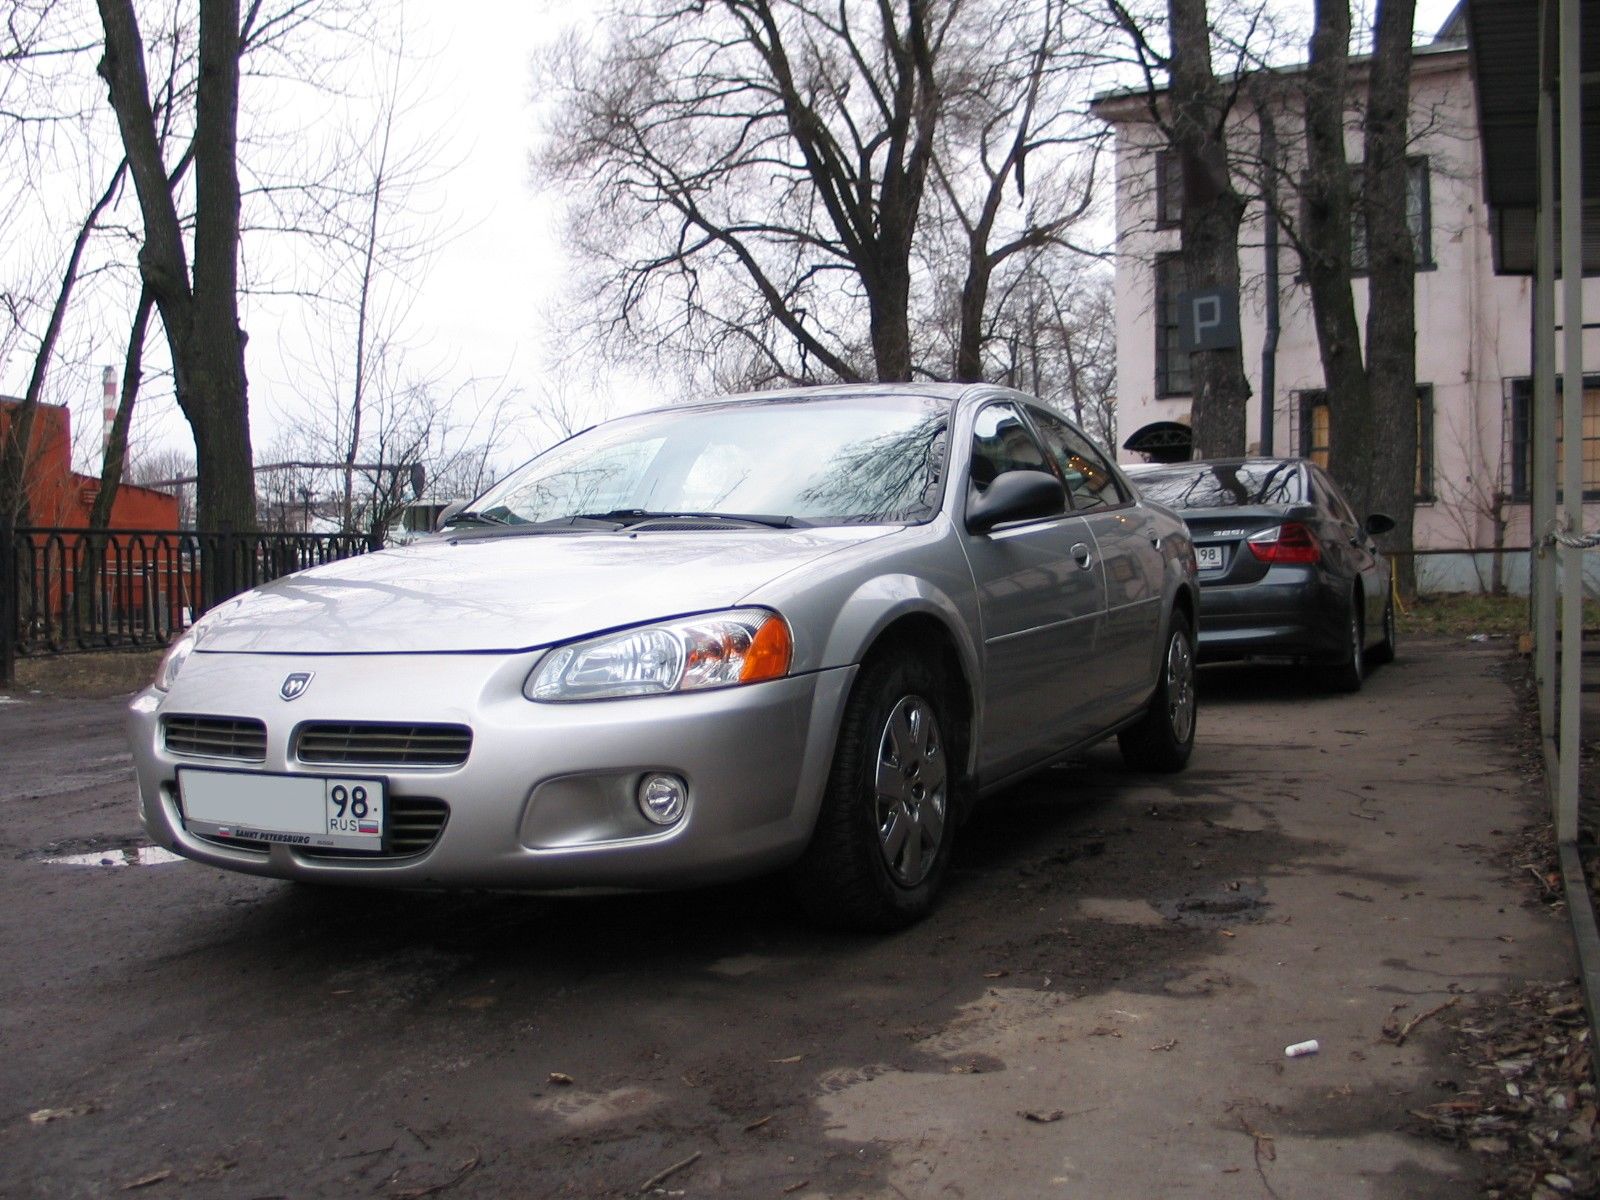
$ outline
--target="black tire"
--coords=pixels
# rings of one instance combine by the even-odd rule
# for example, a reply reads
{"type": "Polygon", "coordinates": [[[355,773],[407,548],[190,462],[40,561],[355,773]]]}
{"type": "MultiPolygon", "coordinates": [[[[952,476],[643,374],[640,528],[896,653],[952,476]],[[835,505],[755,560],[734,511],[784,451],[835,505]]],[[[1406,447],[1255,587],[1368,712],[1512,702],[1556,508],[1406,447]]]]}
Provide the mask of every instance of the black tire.
{"type": "Polygon", "coordinates": [[[1365,675],[1365,634],[1363,609],[1359,593],[1354,593],[1351,598],[1347,615],[1345,656],[1343,660],[1323,667],[1319,673],[1325,688],[1331,692],[1354,693],[1361,689],[1365,675]]]}
{"type": "Polygon", "coordinates": [[[908,926],[931,912],[950,858],[956,820],[954,799],[961,761],[943,739],[953,727],[946,683],[929,664],[904,654],[882,654],[864,664],[846,706],[824,797],[810,844],[791,872],[790,882],[803,909],[814,921],[836,928],[883,932],[908,926]]]}
{"type": "Polygon", "coordinates": [[[1385,664],[1393,662],[1396,654],[1397,640],[1397,628],[1394,599],[1392,591],[1386,603],[1382,621],[1383,636],[1381,640],[1367,652],[1367,663],[1372,664],[1385,664]]]}
{"type": "Polygon", "coordinates": [[[1198,714],[1194,634],[1187,620],[1176,613],[1164,644],[1164,653],[1157,685],[1141,721],[1118,734],[1119,747],[1126,766],[1136,770],[1160,773],[1172,773],[1183,769],[1192,753],[1198,714]]]}

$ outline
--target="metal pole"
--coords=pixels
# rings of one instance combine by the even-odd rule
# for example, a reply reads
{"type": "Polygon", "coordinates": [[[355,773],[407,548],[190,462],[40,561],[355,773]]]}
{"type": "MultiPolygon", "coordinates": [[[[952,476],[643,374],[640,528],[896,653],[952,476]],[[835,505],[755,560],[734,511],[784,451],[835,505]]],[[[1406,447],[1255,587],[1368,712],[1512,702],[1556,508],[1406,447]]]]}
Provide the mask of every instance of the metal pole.
{"type": "MultiPolygon", "coordinates": [[[[1538,96],[1537,147],[1538,163],[1538,198],[1532,313],[1533,388],[1530,419],[1532,524],[1530,533],[1536,685],[1538,690],[1541,737],[1554,738],[1556,724],[1556,637],[1557,621],[1556,550],[1545,541],[1554,527],[1557,489],[1556,466],[1555,307],[1554,114],[1550,83],[1551,64],[1541,61],[1538,96]]],[[[1548,41],[1541,36],[1541,60],[1548,41]]]]}
{"type": "MultiPolygon", "coordinates": [[[[1582,533],[1583,360],[1582,235],[1580,0],[1560,0],[1558,33],[1561,232],[1560,240],[1563,341],[1563,526],[1570,535],[1582,533]]],[[[1560,725],[1556,834],[1558,843],[1575,844],[1578,832],[1583,576],[1583,549],[1563,545],[1562,554],[1560,725]]]]}

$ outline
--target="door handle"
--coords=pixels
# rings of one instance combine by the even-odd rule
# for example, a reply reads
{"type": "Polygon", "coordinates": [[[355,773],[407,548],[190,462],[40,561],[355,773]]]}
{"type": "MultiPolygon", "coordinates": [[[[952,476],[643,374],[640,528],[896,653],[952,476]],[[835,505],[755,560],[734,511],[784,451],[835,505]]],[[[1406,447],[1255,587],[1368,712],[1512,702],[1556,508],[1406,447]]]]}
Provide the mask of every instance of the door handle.
{"type": "Polygon", "coordinates": [[[1089,547],[1084,543],[1075,543],[1071,548],[1070,554],[1079,567],[1087,570],[1092,564],[1092,557],[1089,547]]]}

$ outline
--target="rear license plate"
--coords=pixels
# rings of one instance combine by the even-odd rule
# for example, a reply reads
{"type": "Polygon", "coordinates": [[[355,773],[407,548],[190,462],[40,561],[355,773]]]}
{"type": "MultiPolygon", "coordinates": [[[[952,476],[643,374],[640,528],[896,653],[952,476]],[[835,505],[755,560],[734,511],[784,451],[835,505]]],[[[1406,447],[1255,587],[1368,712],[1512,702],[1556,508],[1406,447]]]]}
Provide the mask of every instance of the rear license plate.
{"type": "Polygon", "coordinates": [[[1220,569],[1224,564],[1224,548],[1219,545],[1197,545],[1195,549],[1198,568],[1202,570],[1213,569],[1220,569]]]}
{"type": "Polygon", "coordinates": [[[255,840],[316,849],[338,849],[379,852],[383,849],[386,790],[385,779],[366,777],[329,777],[181,768],[177,771],[180,804],[188,830],[219,840],[255,840]]]}

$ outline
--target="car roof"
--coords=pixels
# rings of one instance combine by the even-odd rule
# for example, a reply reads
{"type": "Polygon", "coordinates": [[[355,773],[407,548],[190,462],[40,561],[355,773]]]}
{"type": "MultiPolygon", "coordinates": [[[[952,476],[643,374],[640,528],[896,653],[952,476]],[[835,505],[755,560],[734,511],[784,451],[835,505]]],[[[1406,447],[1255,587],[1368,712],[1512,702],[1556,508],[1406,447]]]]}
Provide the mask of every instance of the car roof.
{"type": "Polygon", "coordinates": [[[859,396],[904,396],[947,401],[953,404],[970,395],[998,393],[1038,403],[1037,397],[992,384],[926,382],[886,383],[820,384],[736,393],[656,406],[630,415],[643,415],[662,412],[680,412],[740,405],[753,405],[775,402],[819,402],[859,396]]]}

